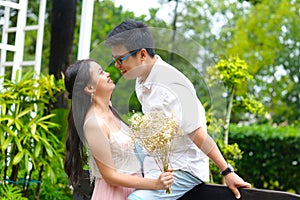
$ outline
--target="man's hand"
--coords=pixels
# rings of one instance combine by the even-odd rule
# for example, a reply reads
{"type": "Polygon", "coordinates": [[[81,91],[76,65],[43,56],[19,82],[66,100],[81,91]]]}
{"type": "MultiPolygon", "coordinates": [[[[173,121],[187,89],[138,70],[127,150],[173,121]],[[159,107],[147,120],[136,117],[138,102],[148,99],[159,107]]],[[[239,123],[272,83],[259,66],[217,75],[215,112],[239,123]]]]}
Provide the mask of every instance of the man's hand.
{"type": "Polygon", "coordinates": [[[240,177],[236,174],[236,173],[232,172],[223,177],[225,178],[225,182],[228,187],[234,194],[237,199],[240,199],[241,196],[239,191],[238,188],[251,188],[251,184],[247,182],[246,182],[240,177]]]}

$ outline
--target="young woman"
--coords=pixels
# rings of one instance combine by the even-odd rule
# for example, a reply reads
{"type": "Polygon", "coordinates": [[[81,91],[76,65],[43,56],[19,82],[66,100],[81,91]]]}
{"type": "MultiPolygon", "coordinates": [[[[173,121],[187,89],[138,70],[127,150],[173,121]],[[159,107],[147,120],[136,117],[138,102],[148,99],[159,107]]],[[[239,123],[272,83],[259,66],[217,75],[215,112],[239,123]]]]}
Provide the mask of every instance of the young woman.
{"type": "Polygon", "coordinates": [[[91,177],[91,181],[95,180],[95,186],[92,197],[93,200],[97,199],[116,200],[126,199],[129,194],[136,189],[140,189],[163,190],[169,188],[173,182],[173,172],[167,172],[160,175],[158,179],[142,178],[140,171],[140,164],[134,152],[134,146],[131,141],[128,128],[122,121],[111,105],[110,99],[115,86],[113,82],[110,78],[110,74],[104,71],[95,61],[89,60],[79,60],[68,68],[65,73],[65,86],[69,94],[69,98],[72,99],[72,105],[69,112],[68,121],[68,134],[66,144],[66,151],[65,170],[69,178],[70,183],[74,186],[78,184],[86,159],[85,148],[88,153],[91,177]]]}

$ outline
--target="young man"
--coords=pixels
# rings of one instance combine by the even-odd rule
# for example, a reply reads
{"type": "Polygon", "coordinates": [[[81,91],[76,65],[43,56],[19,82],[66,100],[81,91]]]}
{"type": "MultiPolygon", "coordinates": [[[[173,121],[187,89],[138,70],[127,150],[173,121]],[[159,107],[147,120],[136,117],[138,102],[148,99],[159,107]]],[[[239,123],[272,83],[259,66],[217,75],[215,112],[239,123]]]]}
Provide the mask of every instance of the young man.
{"type": "MultiPolygon", "coordinates": [[[[106,44],[112,48],[112,55],[115,60],[115,65],[126,79],[136,79],[136,85],[135,89],[139,100],[142,106],[143,113],[147,113],[153,111],[162,111],[167,115],[175,114],[184,135],[180,140],[176,142],[176,148],[172,155],[171,165],[174,171],[174,183],[172,186],[172,194],[167,194],[161,190],[157,191],[137,190],[130,195],[128,199],[177,199],[198,184],[203,183],[209,179],[208,156],[218,166],[222,174],[225,178],[225,182],[239,200],[240,196],[238,187],[250,187],[250,184],[246,182],[235,173],[230,165],[228,165],[219,150],[216,144],[208,134],[206,129],[205,110],[198,99],[194,88],[191,82],[180,72],[175,68],[162,60],[159,56],[155,54],[154,43],[150,29],[142,22],[131,20],[126,20],[112,30],[106,38],[106,44]]],[[[156,177],[161,173],[157,165],[151,156],[144,157],[144,173],[145,177],[156,177]]]]}

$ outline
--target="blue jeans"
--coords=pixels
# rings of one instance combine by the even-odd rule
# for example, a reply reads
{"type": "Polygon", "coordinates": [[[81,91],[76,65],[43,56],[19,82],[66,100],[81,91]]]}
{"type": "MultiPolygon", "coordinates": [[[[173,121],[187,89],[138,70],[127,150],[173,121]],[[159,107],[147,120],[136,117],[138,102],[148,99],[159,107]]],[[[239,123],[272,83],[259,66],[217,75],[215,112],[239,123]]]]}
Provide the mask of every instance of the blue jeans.
{"type": "MultiPolygon", "coordinates": [[[[185,194],[186,192],[190,190],[197,185],[204,182],[199,179],[191,174],[187,172],[179,170],[175,170],[177,171],[174,171],[174,182],[172,185],[171,190],[171,194],[167,194],[165,190],[136,190],[128,196],[128,200],[158,200],[162,199],[167,200],[174,200],[179,198],[185,194]]],[[[158,178],[161,173],[160,171],[156,171],[152,173],[146,178],[158,178]]]]}

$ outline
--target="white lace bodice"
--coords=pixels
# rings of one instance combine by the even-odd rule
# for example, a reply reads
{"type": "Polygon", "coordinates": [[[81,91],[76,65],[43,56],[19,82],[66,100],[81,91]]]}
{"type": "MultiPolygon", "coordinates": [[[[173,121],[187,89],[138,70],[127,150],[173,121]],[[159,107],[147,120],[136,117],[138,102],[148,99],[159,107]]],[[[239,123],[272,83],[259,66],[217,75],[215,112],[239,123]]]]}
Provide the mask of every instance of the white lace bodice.
{"type": "MultiPolygon", "coordinates": [[[[134,149],[134,144],[133,144],[131,139],[128,134],[129,134],[129,129],[123,122],[119,131],[115,132],[110,132],[110,136],[109,141],[115,170],[120,173],[127,174],[133,174],[139,172],[141,168],[138,160],[135,154],[134,149]]],[[[89,156],[90,178],[91,182],[92,181],[96,178],[100,178],[102,177],[100,173],[96,164],[94,156],[91,153],[91,151],[88,151],[89,156]]]]}

